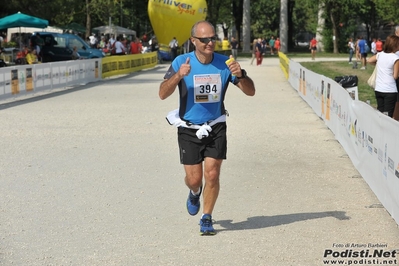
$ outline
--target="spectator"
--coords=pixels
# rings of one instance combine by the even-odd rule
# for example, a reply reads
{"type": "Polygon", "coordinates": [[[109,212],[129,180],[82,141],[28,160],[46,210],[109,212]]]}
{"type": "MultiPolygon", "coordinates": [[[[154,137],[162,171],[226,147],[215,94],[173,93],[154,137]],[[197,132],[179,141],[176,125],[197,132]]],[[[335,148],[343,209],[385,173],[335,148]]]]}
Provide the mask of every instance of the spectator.
{"type": "Polygon", "coordinates": [[[366,42],[361,35],[358,42],[358,47],[359,53],[361,57],[362,67],[359,69],[364,70],[367,68],[367,53],[366,46],[367,46],[366,42]]]}
{"type": "Polygon", "coordinates": [[[271,36],[270,41],[269,39],[269,43],[270,51],[271,55],[274,55],[274,49],[275,41],[274,36],[271,36]]]}
{"type": "Polygon", "coordinates": [[[114,43],[115,41],[114,36],[112,33],[111,36],[109,40],[109,42],[110,48],[114,43]]]}
{"type": "Polygon", "coordinates": [[[106,45],[105,36],[101,36],[101,39],[99,43],[99,48],[102,49],[106,48],[106,45]]]}
{"type": "Polygon", "coordinates": [[[226,52],[230,50],[230,44],[227,37],[224,37],[222,41],[222,50],[224,51],[224,55],[228,55],[228,52],[226,52]]]}
{"type": "Polygon", "coordinates": [[[254,60],[256,57],[256,51],[257,39],[254,39],[252,43],[252,56],[251,60],[250,65],[252,65],[254,60]]]}
{"type": "Polygon", "coordinates": [[[170,41],[169,46],[171,53],[172,60],[173,60],[177,57],[178,41],[177,42],[176,37],[172,37],[174,38],[170,41]]]}
{"type": "Polygon", "coordinates": [[[262,43],[262,39],[260,38],[259,37],[255,47],[256,49],[256,54],[257,66],[260,66],[262,64],[263,58],[264,48],[262,43]]]}
{"type": "Polygon", "coordinates": [[[35,49],[29,48],[28,50],[28,54],[26,56],[26,62],[29,64],[34,64],[38,63],[38,59],[36,53],[37,53],[35,49]]]}
{"type": "Polygon", "coordinates": [[[152,52],[156,52],[157,54],[157,58],[159,63],[161,63],[162,59],[159,53],[159,44],[156,38],[154,38],[156,37],[152,38],[151,46],[151,50],[152,52]]]}
{"type": "Polygon", "coordinates": [[[368,62],[372,63],[376,63],[377,70],[375,91],[375,95],[377,102],[377,108],[380,112],[385,113],[392,118],[397,98],[398,92],[396,84],[396,80],[399,76],[399,56],[396,54],[399,50],[399,37],[395,35],[389,35],[386,40],[383,51],[369,58],[368,62]]]}
{"type": "Polygon", "coordinates": [[[383,44],[380,38],[378,38],[376,44],[376,49],[377,53],[382,51],[383,49],[383,44]]]}
{"type": "Polygon", "coordinates": [[[277,51],[277,55],[278,54],[281,48],[281,45],[280,40],[277,36],[277,38],[274,45],[274,50],[277,51]]]}
{"type": "Polygon", "coordinates": [[[360,36],[359,38],[358,36],[355,44],[355,51],[356,61],[361,61],[361,57],[358,44],[360,40],[360,36]]]}
{"type": "Polygon", "coordinates": [[[237,40],[233,37],[231,37],[230,47],[231,47],[232,54],[234,59],[237,60],[238,52],[238,45],[239,45],[237,40]]]}
{"type": "Polygon", "coordinates": [[[374,38],[372,39],[371,48],[371,52],[374,56],[377,52],[376,47],[376,38],[374,38]]]}
{"type": "Polygon", "coordinates": [[[121,37],[117,37],[117,41],[116,39],[114,46],[115,51],[115,55],[125,55],[126,53],[126,49],[122,43],[121,41],[121,37]]]}
{"type": "Polygon", "coordinates": [[[89,41],[91,48],[97,48],[97,42],[98,42],[96,37],[94,32],[93,34],[92,32],[92,34],[93,35],[89,36],[89,41]]]}
{"type": "Polygon", "coordinates": [[[312,60],[316,60],[315,59],[317,48],[317,41],[315,37],[314,36],[310,42],[309,49],[311,50],[311,54],[312,60]]]}
{"type": "Polygon", "coordinates": [[[29,52],[29,48],[26,46],[24,46],[23,50],[17,53],[16,59],[15,63],[19,65],[23,65],[27,63],[26,59],[26,55],[27,56],[29,52]]]}
{"type": "Polygon", "coordinates": [[[355,48],[353,41],[353,38],[350,38],[348,43],[349,53],[349,64],[353,64],[352,60],[355,48]]]}
{"type": "Polygon", "coordinates": [[[130,54],[138,54],[142,53],[142,46],[138,38],[136,37],[130,44],[130,54]]]}
{"type": "Polygon", "coordinates": [[[78,50],[76,46],[74,46],[73,49],[72,56],[72,60],[76,60],[81,58],[79,52],[78,54],[78,50]]]}

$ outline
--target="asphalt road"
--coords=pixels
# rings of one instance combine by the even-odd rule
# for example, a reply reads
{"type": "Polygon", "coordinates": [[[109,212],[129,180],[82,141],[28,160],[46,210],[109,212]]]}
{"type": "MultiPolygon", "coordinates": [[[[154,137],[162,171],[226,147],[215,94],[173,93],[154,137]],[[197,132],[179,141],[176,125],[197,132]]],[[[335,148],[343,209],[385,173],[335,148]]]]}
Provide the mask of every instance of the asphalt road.
{"type": "Polygon", "coordinates": [[[328,259],[342,260],[345,265],[352,264],[380,265],[384,260],[391,260],[390,265],[398,265],[395,250],[399,248],[399,229],[354,167],[343,149],[323,122],[290,86],[279,67],[277,58],[265,58],[262,66],[250,65],[248,58],[238,60],[255,82],[257,91],[255,97],[247,97],[233,85],[229,86],[225,103],[230,115],[228,119],[228,159],[222,164],[221,191],[214,213],[216,236],[204,237],[199,236],[199,215],[192,217],[186,213],[185,203],[188,192],[183,180],[183,168],[179,163],[176,129],[168,125],[165,119],[166,113],[178,106],[177,93],[162,102],[158,97],[158,88],[169,65],[160,65],[152,69],[83,86],[78,88],[41,95],[21,101],[4,103],[0,107],[0,265],[234,265],[299,266],[326,265],[328,259]],[[379,250],[386,252],[382,258],[378,258],[379,250]]]}

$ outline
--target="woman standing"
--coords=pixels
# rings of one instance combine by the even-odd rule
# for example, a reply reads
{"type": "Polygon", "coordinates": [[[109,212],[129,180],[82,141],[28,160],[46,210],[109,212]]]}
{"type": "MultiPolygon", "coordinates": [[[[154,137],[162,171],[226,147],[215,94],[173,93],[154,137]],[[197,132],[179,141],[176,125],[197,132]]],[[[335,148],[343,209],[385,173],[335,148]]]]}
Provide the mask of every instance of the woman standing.
{"type": "Polygon", "coordinates": [[[256,57],[256,49],[257,39],[254,39],[252,45],[252,55],[251,62],[250,64],[252,65],[254,60],[256,57]]]}
{"type": "Polygon", "coordinates": [[[355,44],[355,51],[356,61],[361,61],[361,57],[359,47],[358,49],[358,44],[360,40],[360,36],[359,38],[358,36],[355,44]]]}
{"type": "Polygon", "coordinates": [[[349,64],[352,64],[353,63],[352,60],[355,48],[353,41],[353,38],[350,38],[348,43],[349,53],[349,64]]]}
{"type": "Polygon", "coordinates": [[[263,49],[262,39],[260,38],[259,37],[257,43],[255,47],[256,47],[256,54],[257,66],[260,66],[262,64],[263,58],[263,54],[264,50],[263,49]]]}
{"type": "Polygon", "coordinates": [[[399,37],[395,35],[389,35],[386,40],[383,51],[375,55],[368,59],[368,62],[372,63],[377,63],[377,73],[375,90],[375,94],[377,102],[377,109],[381,112],[385,113],[392,118],[398,93],[396,85],[396,80],[399,75],[399,56],[395,54],[399,49],[399,37]]]}

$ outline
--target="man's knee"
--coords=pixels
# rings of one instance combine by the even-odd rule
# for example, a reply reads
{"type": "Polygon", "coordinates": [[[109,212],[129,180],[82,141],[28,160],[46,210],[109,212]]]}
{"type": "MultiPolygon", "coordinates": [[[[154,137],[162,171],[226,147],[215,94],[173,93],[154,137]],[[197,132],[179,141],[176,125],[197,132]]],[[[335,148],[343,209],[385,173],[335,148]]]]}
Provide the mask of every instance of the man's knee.
{"type": "Polygon", "coordinates": [[[200,188],[198,187],[202,186],[202,176],[186,176],[185,181],[186,185],[191,188],[200,188]]]}
{"type": "Polygon", "coordinates": [[[210,183],[208,182],[214,183],[219,182],[219,178],[220,174],[221,164],[219,163],[215,163],[217,164],[214,164],[210,167],[205,167],[205,177],[204,175],[206,182],[210,183]]]}

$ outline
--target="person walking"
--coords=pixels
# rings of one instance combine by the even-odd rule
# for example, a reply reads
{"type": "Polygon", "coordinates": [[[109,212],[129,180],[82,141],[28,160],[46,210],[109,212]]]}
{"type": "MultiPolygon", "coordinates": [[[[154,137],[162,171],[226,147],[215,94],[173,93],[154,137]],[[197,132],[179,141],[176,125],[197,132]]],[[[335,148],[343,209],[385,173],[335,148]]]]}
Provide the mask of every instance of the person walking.
{"type": "Polygon", "coordinates": [[[362,36],[360,36],[357,44],[359,53],[361,57],[362,67],[359,69],[364,70],[366,70],[367,66],[367,50],[366,48],[367,44],[365,40],[364,40],[362,36]]]}
{"type": "Polygon", "coordinates": [[[399,76],[399,56],[396,54],[399,50],[399,37],[395,35],[389,35],[386,39],[383,51],[376,54],[369,58],[368,62],[372,64],[376,63],[377,73],[376,78],[375,95],[377,102],[377,108],[380,112],[385,113],[389,116],[393,117],[394,110],[398,95],[398,90],[396,85],[396,81],[399,76]]]}
{"type": "Polygon", "coordinates": [[[232,55],[235,60],[237,60],[238,52],[238,45],[239,45],[237,40],[233,37],[231,37],[231,41],[230,44],[232,55]]]}
{"type": "Polygon", "coordinates": [[[190,215],[196,215],[200,209],[200,197],[203,193],[203,212],[200,222],[200,235],[212,235],[216,233],[213,227],[212,215],[219,193],[220,186],[219,179],[222,162],[226,157],[227,150],[226,129],[226,112],[224,104],[225,95],[229,83],[233,83],[247,95],[252,96],[256,93],[253,81],[247,76],[246,72],[236,60],[227,64],[228,57],[215,52],[216,39],[214,26],[206,21],[199,21],[192,26],[190,39],[196,49],[192,52],[179,55],[171,64],[159,88],[159,96],[162,101],[172,95],[178,85],[180,98],[180,104],[179,108],[169,113],[167,117],[169,122],[177,127],[180,156],[180,161],[185,171],[185,183],[189,189],[189,194],[186,203],[187,210],[190,215]]]}
{"type": "Polygon", "coordinates": [[[252,43],[252,56],[251,60],[250,65],[252,65],[254,60],[256,59],[256,51],[257,39],[254,39],[252,43]]]}
{"type": "Polygon", "coordinates": [[[311,54],[312,60],[316,60],[315,59],[317,48],[317,41],[315,37],[314,36],[310,42],[309,49],[311,50],[311,54]]]}
{"type": "Polygon", "coordinates": [[[262,43],[262,39],[260,38],[259,37],[257,43],[255,47],[256,49],[256,53],[255,51],[256,56],[257,66],[260,66],[262,64],[263,58],[264,49],[262,48],[264,48],[262,43]]]}

